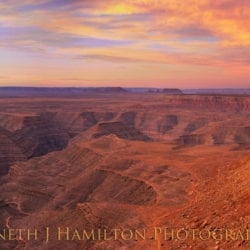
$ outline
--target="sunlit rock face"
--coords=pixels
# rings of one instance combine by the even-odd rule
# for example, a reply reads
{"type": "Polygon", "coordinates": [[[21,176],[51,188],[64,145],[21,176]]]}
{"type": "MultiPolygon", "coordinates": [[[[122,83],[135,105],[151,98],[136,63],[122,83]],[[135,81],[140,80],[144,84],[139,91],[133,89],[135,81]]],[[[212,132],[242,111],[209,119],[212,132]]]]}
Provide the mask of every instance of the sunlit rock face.
{"type": "MultiPolygon", "coordinates": [[[[120,249],[156,249],[160,246],[164,249],[179,248],[184,242],[167,240],[162,235],[156,240],[152,240],[151,230],[155,227],[210,229],[218,227],[247,228],[249,221],[249,210],[250,132],[250,118],[249,97],[227,96],[172,95],[161,93],[128,94],[108,94],[93,94],[80,98],[67,97],[25,98],[10,98],[0,99],[0,166],[1,170],[0,199],[0,228],[36,228],[40,231],[49,226],[51,239],[47,244],[41,236],[37,241],[27,240],[0,241],[0,248],[7,249],[120,249]],[[57,240],[57,227],[69,227],[81,230],[83,226],[88,230],[95,228],[108,229],[116,228],[145,229],[150,233],[145,240],[112,241],[57,240]]],[[[214,240],[198,241],[187,239],[184,246],[194,249],[214,249],[218,244],[214,240]]],[[[236,249],[240,246],[244,249],[249,249],[249,241],[220,241],[219,246],[224,249],[236,249]]]]}

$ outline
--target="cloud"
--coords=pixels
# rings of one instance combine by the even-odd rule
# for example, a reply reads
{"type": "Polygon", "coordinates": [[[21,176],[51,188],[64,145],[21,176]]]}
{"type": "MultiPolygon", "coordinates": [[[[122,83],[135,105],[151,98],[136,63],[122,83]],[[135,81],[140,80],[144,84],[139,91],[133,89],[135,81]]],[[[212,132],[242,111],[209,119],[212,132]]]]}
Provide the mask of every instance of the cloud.
{"type": "Polygon", "coordinates": [[[117,47],[131,44],[134,41],[119,40],[105,39],[101,39],[92,37],[61,33],[55,33],[51,31],[47,31],[39,27],[32,26],[18,27],[8,27],[2,26],[0,35],[1,39],[0,42],[0,46],[13,47],[21,49],[26,46],[30,46],[30,50],[37,51],[37,48],[43,46],[44,50],[52,48],[63,48],[67,47],[88,48],[96,48],[100,47],[104,48],[111,47],[117,47]]]}
{"type": "Polygon", "coordinates": [[[99,0],[27,0],[21,1],[11,0],[7,2],[0,1],[0,45],[0,49],[21,51],[31,55],[43,55],[43,57],[59,57],[63,60],[76,61],[86,60],[95,62],[97,68],[105,62],[121,64],[136,64],[147,63],[167,65],[173,65],[180,68],[189,65],[195,67],[199,65],[208,66],[225,70],[233,66],[241,68],[249,67],[250,29],[250,2],[246,0],[235,1],[231,0],[188,0],[184,1],[174,0],[126,0],[122,1],[112,0],[103,1],[99,0]]]}

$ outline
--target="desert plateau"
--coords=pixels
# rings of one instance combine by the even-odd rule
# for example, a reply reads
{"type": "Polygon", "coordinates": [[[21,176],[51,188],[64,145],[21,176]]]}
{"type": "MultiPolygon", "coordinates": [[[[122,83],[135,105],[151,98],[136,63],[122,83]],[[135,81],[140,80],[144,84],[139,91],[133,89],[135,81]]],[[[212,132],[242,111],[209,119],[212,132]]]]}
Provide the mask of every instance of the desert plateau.
{"type": "Polygon", "coordinates": [[[247,235],[250,224],[250,97],[238,95],[176,95],[161,93],[94,93],[75,97],[1,97],[0,102],[0,168],[1,172],[0,197],[0,225],[2,236],[0,243],[0,249],[156,249],[197,249],[250,249],[250,244],[247,235]],[[67,227],[72,231],[85,229],[88,233],[93,229],[106,230],[110,237],[114,237],[112,229],[125,230],[124,239],[119,237],[115,240],[82,239],[70,232],[69,239],[64,235],[58,240],[58,227],[65,231],[67,227]],[[4,239],[3,230],[20,228],[38,231],[39,238],[17,237],[13,240],[4,239]],[[210,238],[205,234],[216,229],[231,230],[232,234],[225,239],[210,238]],[[203,230],[203,241],[199,236],[195,239],[183,236],[184,229],[190,233],[192,229],[203,230]],[[129,230],[147,230],[147,238],[129,238],[129,230]],[[164,235],[160,229],[182,230],[178,238],[164,235]],[[47,227],[50,231],[49,240],[42,234],[47,227]],[[155,238],[153,230],[158,230],[155,238]],[[242,235],[236,234],[240,230],[242,235]]]}

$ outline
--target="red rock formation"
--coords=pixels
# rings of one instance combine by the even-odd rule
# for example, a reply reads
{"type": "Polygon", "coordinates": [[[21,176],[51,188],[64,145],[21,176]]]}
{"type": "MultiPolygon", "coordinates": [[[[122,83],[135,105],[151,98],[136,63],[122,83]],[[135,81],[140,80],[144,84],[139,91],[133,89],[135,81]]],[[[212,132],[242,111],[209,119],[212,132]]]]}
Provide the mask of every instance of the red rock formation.
{"type": "Polygon", "coordinates": [[[172,240],[161,235],[156,239],[152,238],[152,228],[157,227],[184,228],[189,230],[193,228],[211,230],[215,228],[245,229],[249,227],[249,191],[250,181],[248,177],[250,169],[249,146],[249,97],[222,97],[218,99],[213,96],[171,96],[147,94],[145,95],[130,95],[129,104],[127,98],[102,96],[85,99],[33,99],[31,103],[28,99],[16,99],[0,100],[0,111],[3,118],[0,124],[0,166],[9,172],[1,176],[0,191],[0,224],[1,228],[36,228],[41,232],[48,226],[51,231],[51,239],[47,244],[42,236],[36,241],[30,240],[0,241],[0,249],[161,249],[176,249],[180,248],[199,249],[250,249],[249,241],[245,240],[230,241],[226,240],[172,240]],[[80,229],[84,227],[88,230],[99,228],[108,230],[114,228],[146,229],[148,233],[146,240],[89,241],[67,240],[59,241],[56,237],[58,227],[64,228],[68,226],[80,229]]]}

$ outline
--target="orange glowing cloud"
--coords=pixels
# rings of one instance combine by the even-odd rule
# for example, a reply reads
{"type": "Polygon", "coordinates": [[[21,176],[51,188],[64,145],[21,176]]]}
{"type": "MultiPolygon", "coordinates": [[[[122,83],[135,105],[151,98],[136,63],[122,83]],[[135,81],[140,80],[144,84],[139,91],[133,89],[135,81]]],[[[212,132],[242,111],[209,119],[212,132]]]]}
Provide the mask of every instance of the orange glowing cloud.
{"type": "Polygon", "coordinates": [[[0,85],[33,84],[54,84],[67,85],[70,81],[64,79],[74,79],[71,84],[103,85],[110,83],[114,83],[126,86],[135,84],[139,86],[150,85],[163,86],[167,85],[185,87],[207,87],[215,85],[230,87],[239,86],[248,87],[250,76],[250,18],[250,3],[246,0],[189,0],[185,1],[175,0],[126,0],[122,1],[112,0],[103,1],[99,0],[72,1],[58,0],[30,0],[20,1],[14,0],[9,3],[0,2],[0,29],[1,33],[0,48],[1,53],[0,66],[3,70],[0,79],[0,85]]]}

